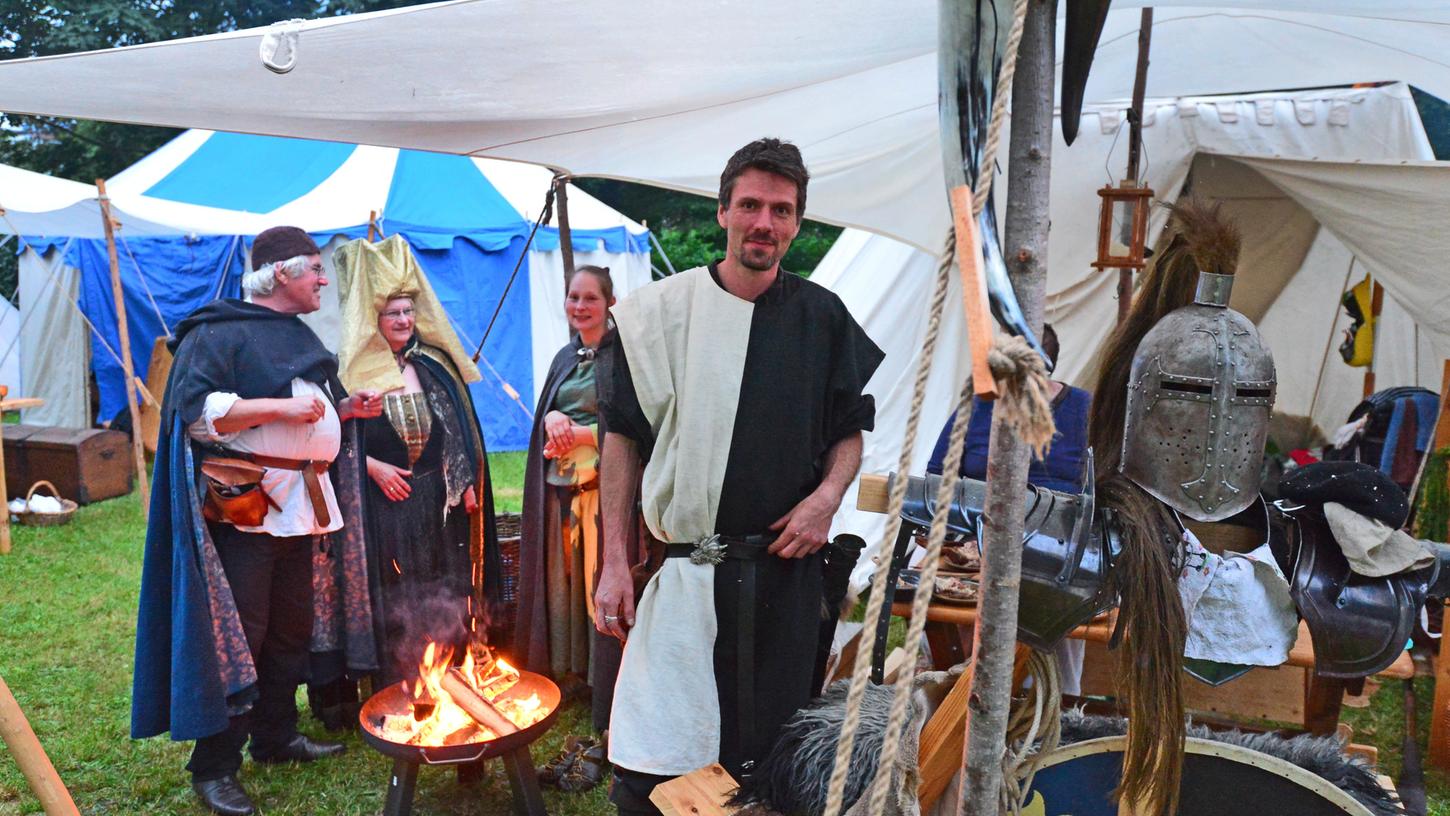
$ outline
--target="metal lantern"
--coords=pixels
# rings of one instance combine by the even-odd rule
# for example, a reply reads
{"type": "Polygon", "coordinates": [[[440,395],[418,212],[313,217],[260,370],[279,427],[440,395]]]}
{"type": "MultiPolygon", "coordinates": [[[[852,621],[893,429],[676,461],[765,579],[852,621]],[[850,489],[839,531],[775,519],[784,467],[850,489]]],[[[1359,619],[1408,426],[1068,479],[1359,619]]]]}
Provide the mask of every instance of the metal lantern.
{"type": "Polygon", "coordinates": [[[1149,205],[1153,190],[1132,180],[1126,180],[1117,186],[1106,186],[1097,191],[1101,199],[1097,259],[1092,265],[1096,269],[1118,269],[1141,270],[1145,265],[1145,246],[1149,205]]]}

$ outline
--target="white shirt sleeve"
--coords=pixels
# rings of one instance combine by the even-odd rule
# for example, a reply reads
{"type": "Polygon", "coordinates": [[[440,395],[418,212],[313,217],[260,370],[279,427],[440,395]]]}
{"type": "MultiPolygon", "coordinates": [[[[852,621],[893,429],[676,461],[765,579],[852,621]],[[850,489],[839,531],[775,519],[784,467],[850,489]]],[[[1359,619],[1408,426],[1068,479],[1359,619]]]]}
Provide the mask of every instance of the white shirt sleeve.
{"type": "Polygon", "coordinates": [[[194,439],[222,443],[232,441],[240,431],[229,433],[219,433],[215,426],[216,420],[226,415],[240,398],[238,394],[230,392],[212,392],[207,395],[201,417],[190,426],[189,431],[194,439]]]}

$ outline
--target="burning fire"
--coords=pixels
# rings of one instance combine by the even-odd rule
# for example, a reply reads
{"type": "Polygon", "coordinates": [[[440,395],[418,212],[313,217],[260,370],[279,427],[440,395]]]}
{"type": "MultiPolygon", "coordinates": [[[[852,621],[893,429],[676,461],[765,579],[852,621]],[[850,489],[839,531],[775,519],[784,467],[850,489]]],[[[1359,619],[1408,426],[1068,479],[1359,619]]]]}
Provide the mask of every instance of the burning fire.
{"type": "MultiPolygon", "coordinates": [[[[444,678],[453,665],[454,649],[429,641],[419,664],[417,679],[404,683],[412,702],[412,713],[386,715],[382,724],[383,735],[391,741],[426,746],[454,745],[496,739],[499,735],[476,721],[444,688],[444,678]]],[[[523,729],[545,718],[549,712],[536,691],[523,698],[512,692],[519,683],[520,673],[501,658],[496,658],[486,646],[476,643],[468,649],[456,671],[502,715],[519,728],[523,729]]]]}

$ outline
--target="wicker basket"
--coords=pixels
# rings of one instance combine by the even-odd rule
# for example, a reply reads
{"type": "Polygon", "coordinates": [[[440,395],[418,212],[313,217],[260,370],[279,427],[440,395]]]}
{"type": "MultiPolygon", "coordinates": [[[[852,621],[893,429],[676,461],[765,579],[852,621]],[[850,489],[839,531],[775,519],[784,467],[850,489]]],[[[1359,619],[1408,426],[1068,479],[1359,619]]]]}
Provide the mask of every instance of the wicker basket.
{"type": "Polygon", "coordinates": [[[19,523],[29,526],[57,526],[66,524],[70,522],[78,509],[78,505],[75,501],[61,497],[54,485],[46,480],[40,480],[31,486],[26,495],[27,506],[39,488],[44,486],[52,496],[59,500],[62,506],[62,511],[58,513],[43,513],[27,511],[14,514],[19,523]]]}
{"type": "Polygon", "coordinates": [[[521,518],[520,514],[498,513],[495,519],[502,564],[501,587],[501,596],[498,600],[497,613],[500,619],[496,623],[497,628],[508,637],[512,636],[518,608],[519,556],[521,529],[521,518]]]}

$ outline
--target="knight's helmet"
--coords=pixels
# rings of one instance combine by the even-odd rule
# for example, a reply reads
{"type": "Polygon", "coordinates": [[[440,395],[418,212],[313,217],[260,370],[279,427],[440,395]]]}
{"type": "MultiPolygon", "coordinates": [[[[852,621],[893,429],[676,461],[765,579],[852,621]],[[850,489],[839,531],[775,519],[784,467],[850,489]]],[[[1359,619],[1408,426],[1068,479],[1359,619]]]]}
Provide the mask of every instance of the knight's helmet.
{"type": "Polygon", "coordinates": [[[1160,500],[1195,520],[1207,522],[1223,520],[1247,508],[1258,497],[1267,432],[1277,384],[1272,357],[1249,318],[1228,307],[1239,250],[1238,232],[1214,211],[1211,217],[1184,225],[1183,237],[1200,269],[1194,301],[1163,316],[1138,344],[1130,371],[1120,471],[1129,479],[1160,500]],[[1207,235],[1190,235],[1196,229],[1207,235]]]}

